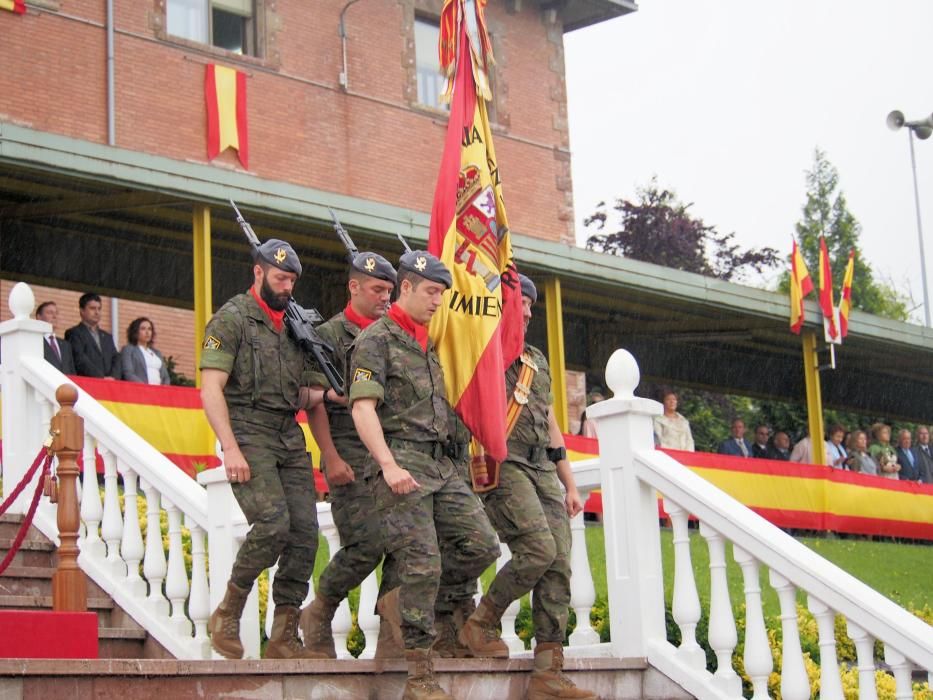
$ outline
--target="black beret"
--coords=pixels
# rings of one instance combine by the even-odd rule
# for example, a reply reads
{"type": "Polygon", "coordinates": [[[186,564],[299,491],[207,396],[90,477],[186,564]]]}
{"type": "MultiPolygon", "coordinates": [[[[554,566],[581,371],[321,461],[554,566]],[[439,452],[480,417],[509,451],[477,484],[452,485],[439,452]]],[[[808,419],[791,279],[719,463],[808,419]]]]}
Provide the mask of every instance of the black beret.
{"type": "Polygon", "coordinates": [[[381,255],[371,252],[363,252],[357,254],[351,263],[351,267],[353,270],[375,278],[396,284],[397,280],[397,275],[395,270],[389,262],[381,255]]]}
{"type": "Polygon", "coordinates": [[[269,239],[260,246],[256,252],[257,262],[264,262],[286,272],[294,273],[300,277],[302,273],[302,266],[298,257],[291,245],[288,243],[279,239],[269,239]]]}
{"type": "Polygon", "coordinates": [[[524,274],[519,273],[519,278],[522,296],[525,296],[531,299],[532,303],[536,303],[537,299],[537,290],[532,280],[524,274]]]}
{"type": "Polygon", "coordinates": [[[426,251],[418,250],[405,252],[401,257],[399,263],[399,271],[408,270],[430,281],[444,285],[449,289],[452,285],[451,273],[440,260],[426,251]]]}

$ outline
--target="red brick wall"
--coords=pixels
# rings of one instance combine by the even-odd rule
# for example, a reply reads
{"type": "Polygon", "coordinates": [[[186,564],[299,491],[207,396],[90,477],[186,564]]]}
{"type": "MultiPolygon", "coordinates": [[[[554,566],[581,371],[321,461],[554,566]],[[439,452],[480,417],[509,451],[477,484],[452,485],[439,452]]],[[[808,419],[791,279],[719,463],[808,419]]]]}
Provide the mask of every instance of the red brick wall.
{"type": "MultiPolygon", "coordinates": [[[[203,95],[204,63],[215,61],[248,73],[250,171],[259,176],[428,212],[447,122],[440,112],[412,107],[414,92],[412,21],[415,12],[435,9],[436,0],[386,0],[353,5],[347,12],[349,94],[336,84],[342,61],[337,26],[344,0],[261,0],[266,26],[266,54],[262,59],[242,58],[211,48],[164,38],[164,1],[136,0],[116,3],[116,145],[186,161],[206,162],[206,121],[203,95]]],[[[569,157],[555,149],[568,147],[560,26],[547,24],[535,3],[524,3],[519,12],[508,11],[504,0],[492,0],[487,11],[497,42],[498,129],[496,144],[510,221],[513,230],[553,240],[572,240],[569,157]]],[[[59,0],[60,13],[30,10],[24,17],[0,12],[0,32],[4,47],[4,70],[0,72],[0,118],[34,128],[100,143],[107,140],[104,5],[96,0],[59,0]]],[[[229,151],[215,161],[219,167],[239,167],[229,151]]]]}

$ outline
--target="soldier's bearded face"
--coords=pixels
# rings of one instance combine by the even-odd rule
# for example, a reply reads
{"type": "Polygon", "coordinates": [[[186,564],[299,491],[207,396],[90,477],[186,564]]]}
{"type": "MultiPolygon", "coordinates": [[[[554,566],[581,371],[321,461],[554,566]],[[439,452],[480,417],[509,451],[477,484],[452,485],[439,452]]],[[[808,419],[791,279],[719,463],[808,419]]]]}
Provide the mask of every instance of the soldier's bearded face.
{"type": "Polygon", "coordinates": [[[352,306],[356,312],[367,318],[376,320],[386,314],[394,285],[390,282],[373,278],[367,278],[360,280],[351,280],[350,287],[352,306]]]}
{"type": "Polygon", "coordinates": [[[532,315],[532,302],[530,298],[526,296],[522,296],[522,315],[525,333],[527,331],[532,315]]]}
{"type": "Polygon", "coordinates": [[[260,290],[260,296],[273,310],[280,311],[285,309],[292,293],[297,276],[293,273],[289,273],[275,268],[270,268],[262,272],[262,280],[260,290]]]}

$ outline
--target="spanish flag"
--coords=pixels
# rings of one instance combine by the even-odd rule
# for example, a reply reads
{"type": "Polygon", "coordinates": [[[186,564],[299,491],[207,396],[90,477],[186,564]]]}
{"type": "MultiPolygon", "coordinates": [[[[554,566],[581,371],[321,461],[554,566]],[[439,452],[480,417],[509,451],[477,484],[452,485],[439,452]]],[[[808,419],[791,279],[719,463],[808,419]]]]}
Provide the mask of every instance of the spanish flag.
{"type": "Polygon", "coordinates": [[[26,8],[24,0],[0,0],[0,10],[7,10],[19,14],[23,14],[26,12],[26,8]]]}
{"type": "Polygon", "coordinates": [[[820,243],[819,286],[819,303],[824,316],[828,319],[829,325],[829,334],[832,339],[836,338],[838,334],[834,318],[834,310],[832,286],[832,276],[829,256],[825,240],[821,235],[820,243]]]}
{"type": "Polygon", "coordinates": [[[855,251],[851,250],[844,276],[840,303],[839,308],[840,330],[841,337],[846,338],[848,329],[848,320],[851,310],[851,303],[852,285],[854,273],[854,263],[855,251]]]}
{"type": "Polygon", "coordinates": [[[207,115],[208,157],[211,161],[229,146],[237,150],[238,158],[243,166],[248,169],[248,145],[246,83],[246,75],[233,69],[208,63],[206,67],[205,86],[205,95],[207,115]]]}
{"type": "Polygon", "coordinates": [[[813,285],[803,257],[795,240],[793,246],[791,260],[790,291],[790,328],[793,333],[799,334],[803,324],[805,316],[804,298],[812,291],[813,285]]]}
{"type": "Polygon", "coordinates": [[[433,203],[428,245],[429,251],[441,259],[452,273],[453,287],[445,293],[443,306],[435,313],[429,330],[444,368],[448,399],[486,454],[498,462],[506,457],[506,426],[505,371],[522,351],[524,342],[520,288],[513,259],[508,222],[502,196],[500,173],[493,144],[482,87],[487,86],[486,69],[490,57],[484,47],[482,5],[472,0],[447,0],[442,16],[452,23],[447,32],[442,25],[440,50],[455,40],[451,55],[457,58],[451,74],[451,110],[443,155],[433,203]]]}

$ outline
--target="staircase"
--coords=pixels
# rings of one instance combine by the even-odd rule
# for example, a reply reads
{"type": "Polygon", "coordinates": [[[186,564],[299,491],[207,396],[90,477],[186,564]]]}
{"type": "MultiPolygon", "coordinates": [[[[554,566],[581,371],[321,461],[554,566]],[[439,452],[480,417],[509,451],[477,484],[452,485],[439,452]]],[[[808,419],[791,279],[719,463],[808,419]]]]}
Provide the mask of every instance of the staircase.
{"type": "MultiPolygon", "coordinates": [[[[0,579],[0,610],[52,610],[52,578],[57,566],[56,545],[31,525],[19,550],[0,579]]],[[[165,659],[173,657],[124,611],[91,579],[87,577],[88,595],[88,611],[96,613],[98,620],[99,659],[165,659]]],[[[23,515],[0,515],[0,559],[5,557],[21,525],[23,515]]]]}

